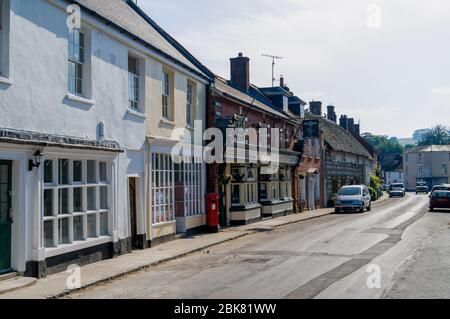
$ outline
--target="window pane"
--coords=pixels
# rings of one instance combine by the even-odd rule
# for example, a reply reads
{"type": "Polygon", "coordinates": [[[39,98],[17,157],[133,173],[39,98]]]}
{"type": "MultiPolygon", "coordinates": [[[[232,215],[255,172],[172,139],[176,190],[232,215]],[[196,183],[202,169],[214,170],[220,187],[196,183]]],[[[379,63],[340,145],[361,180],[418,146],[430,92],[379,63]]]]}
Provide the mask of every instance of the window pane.
{"type": "Polygon", "coordinates": [[[59,214],[62,215],[69,214],[68,200],[69,194],[69,190],[67,189],[59,189],[58,191],[59,197],[58,195],[59,201],[58,199],[59,210],[59,214]]]}
{"type": "Polygon", "coordinates": [[[87,207],[88,211],[93,211],[97,209],[96,204],[96,188],[94,187],[90,187],[88,188],[87,189],[87,207]]]}
{"type": "Polygon", "coordinates": [[[53,183],[53,161],[51,160],[46,160],[44,163],[44,183],[53,183]]]}
{"type": "Polygon", "coordinates": [[[67,218],[63,218],[65,219],[61,219],[58,221],[59,239],[59,245],[68,244],[70,243],[69,238],[69,219],[67,218]]]}
{"type": "Polygon", "coordinates": [[[109,235],[108,224],[108,213],[105,212],[100,214],[100,234],[101,236],[105,236],[109,235]]]}
{"type": "Polygon", "coordinates": [[[103,162],[100,162],[99,165],[99,174],[100,182],[107,182],[107,163],[103,162]]]}
{"type": "Polygon", "coordinates": [[[69,183],[69,160],[67,159],[60,159],[59,162],[59,185],[68,185],[69,183]]]}
{"type": "Polygon", "coordinates": [[[232,185],[232,204],[240,204],[240,189],[239,185],[232,185]]]}
{"type": "Polygon", "coordinates": [[[73,161],[73,182],[79,183],[82,182],[82,161],[73,161]]]}
{"type": "Polygon", "coordinates": [[[97,219],[97,215],[95,214],[91,214],[87,215],[87,226],[88,238],[93,238],[97,237],[96,232],[97,219]]]}
{"type": "Polygon", "coordinates": [[[76,213],[83,212],[83,198],[82,194],[83,194],[82,188],[74,188],[73,191],[73,212],[78,212],[76,213]]]}
{"type": "Polygon", "coordinates": [[[108,188],[107,186],[103,186],[101,187],[100,188],[100,209],[104,210],[108,209],[108,188]]]}
{"type": "Polygon", "coordinates": [[[44,191],[44,216],[46,217],[53,216],[53,190],[49,189],[44,191]]]}
{"type": "Polygon", "coordinates": [[[75,216],[73,220],[73,227],[74,241],[80,241],[84,240],[83,235],[83,217],[81,216],[75,216]]]}
{"type": "Polygon", "coordinates": [[[47,221],[45,222],[44,223],[44,244],[46,248],[49,248],[54,247],[54,240],[53,225],[53,221],[47,221]]]}
{"type": "Polygon", "coordinates": [[[96,161],[92,160],[88,160],[87,163],[87,183],[91,184],[96,183],[96,161]]]}

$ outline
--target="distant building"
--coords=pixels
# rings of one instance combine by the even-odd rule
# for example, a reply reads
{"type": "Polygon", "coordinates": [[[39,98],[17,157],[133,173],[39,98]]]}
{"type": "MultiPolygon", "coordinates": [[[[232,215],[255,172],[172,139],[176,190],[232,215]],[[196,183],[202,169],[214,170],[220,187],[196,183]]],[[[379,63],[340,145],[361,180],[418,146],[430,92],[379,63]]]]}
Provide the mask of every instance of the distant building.
{"type": "Polygon", "coordinates": [[[409,190],[413,190],[418,182],[422,181],[427,183],[429,188],[444,183],[449,183],[450,179],[449,171],[450,159],[450,145],[432,145],[430,146],[423,146],[414,148],[406,151],[404,157],[405,165],[405,187],[409,190]]]}
{"type": "Polygon", "coordinates": [[[381,155],[379,158],[381,166],[381,172],[382,178],[385,184],[389,185],[393,183],[404,183],[404,177],[403,156],[400,154],[387,154],[385,155],[381,155]]]}

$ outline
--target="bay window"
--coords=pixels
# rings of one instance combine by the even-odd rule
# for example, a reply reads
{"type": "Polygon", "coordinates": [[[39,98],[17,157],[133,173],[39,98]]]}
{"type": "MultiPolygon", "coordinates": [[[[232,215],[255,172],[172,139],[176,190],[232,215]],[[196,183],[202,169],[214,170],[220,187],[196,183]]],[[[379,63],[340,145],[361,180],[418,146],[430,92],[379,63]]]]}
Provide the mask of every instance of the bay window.
{"type": "Polygon", "coordinates": [[[45,248],[55,248],[62,245],[69,245],[88,240],[110,235],[111,187],[110,183],[112,170],[110,164],[105,161],[63,158],[48,158],[44,163],[43,218],[43,243],[45,248]],[[102,171],[103,175],[96,173],[102,171]]]}
{"type": "Polygon", "coordinates": [[[170,154],[162,154],[152,153],[152,220],[154,224],[175,221],[174,198],[174,164],[170,154]]]}
{"type": "Polygon", "coordinates": [[[253,205],[258,203],[258,191],[257,170],[255,167],[239,166],[235,166],[231,168],[232,181],[231,188],[231,198],[232,206],[240,206],[253,205]]]}

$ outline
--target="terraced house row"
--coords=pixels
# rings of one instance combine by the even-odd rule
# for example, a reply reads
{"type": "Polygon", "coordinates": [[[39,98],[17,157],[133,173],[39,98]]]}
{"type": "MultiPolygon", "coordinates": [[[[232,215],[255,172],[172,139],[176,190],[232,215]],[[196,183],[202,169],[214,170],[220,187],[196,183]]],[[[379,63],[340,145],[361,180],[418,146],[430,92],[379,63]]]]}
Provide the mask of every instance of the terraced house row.
{"type": "MultiPolygon", "coordinates": [[[[312,102],[309,111],[305,110],[307,103],[290,91],[282,78],[278,87],[259,88],[250,83],[250,61],[242,53],[230,60],[230,80],[217,76],[201,63],[143,12],[133,1],[113,0],[0,0],[0,274],[15,271],[39,278],[66,269],[67,265],[89,263],[146,248],[182,235],[206,230],[205,193],[219,194],[220,224],[225,227],[326,206],[329,195],[339,183],[367,182],[373,166],[373,156],[359,141],[354,131],[336,124],[336,117],[322,116],[321,102],[312,102]],[[203,157],[203,134],[208,127],[222,129],[225,141],[228,128],[280,129],[274,147],[280,151],[256,162],[221,163],[205,164],[203,157]],[[184,161],[180,163],[171,157],[172,148],[181,142],[189,146],[190,152],[183,154],[184,161]],[[326,178],[327,170],[334,166],[338,179],[326,178]],[[275,161],[280,169],[273,173],[267,168],[275,161]]],[[[265,141],[258,140],[270,149],[275,139],[269,134],[265,141]]],[[[252,145],[244,136],[246,148],[252,145]]]]}

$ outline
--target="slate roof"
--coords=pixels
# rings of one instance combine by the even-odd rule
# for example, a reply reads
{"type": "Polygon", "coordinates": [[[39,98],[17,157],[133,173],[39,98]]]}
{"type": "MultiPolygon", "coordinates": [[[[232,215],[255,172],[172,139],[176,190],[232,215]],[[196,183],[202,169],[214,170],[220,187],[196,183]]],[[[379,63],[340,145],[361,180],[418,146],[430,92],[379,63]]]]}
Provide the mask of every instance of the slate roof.
{"type": "Polygon", "coordinates": [[[324,118],[323,117],[315,116],[308,112],[308,118],[318,118],[320,122],[320,128],[323,132],[325,141],[333,150],[352,154],[365,157],[372,160],[372,157],[362,144],[349,132],[335,123],[324,118]]]}
{"type": "Polygon", "coordinates": [[[426,152],[450,152],[450,144],[448,145],[435,145],[421,146],[410,149],[405,153],[409,153],[426,152]]]}
{"type": "Polygon", "coordinates": [[[188,52],[183,52],[180,44],[178,48],[174,43],[174,39],[167,35],[167,33],[162,33],[160,28],[151,20],[143,14],[143,11],[136,10],[136,6],[123,0],[75,0],[70,2],[75,2],[86,9],[94,13],[118,27],[129,33],[154,49],[159,53],[189,69],[190,71],[194,71],[200,75],[205,76],[205,70],[201,70],[199,65],[195,61],[192,62],[194,58],[187,56],[188,52]]]}
{"type": "Polygon", "coordinates": [[[276,111],[270,101],[265,98],[258,90],[257,87],[253,86],[251,88],[249,94],[246,93],[234,87],[226,80],[221,77],[216,76],[215,84],[215,88],[220,91],[231,97],[238,99],[246,104],[255,106],[255,107],[279,117],[288,120],[291,118],[280,112],[276,111]]]}

